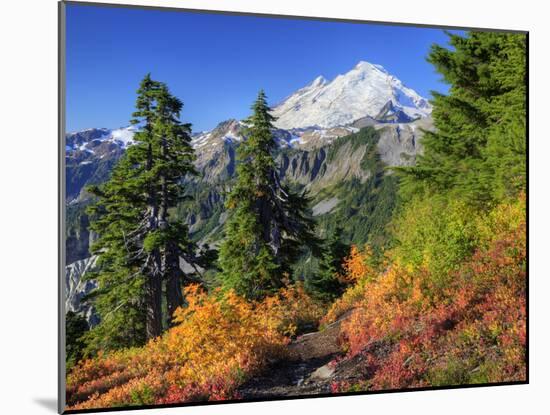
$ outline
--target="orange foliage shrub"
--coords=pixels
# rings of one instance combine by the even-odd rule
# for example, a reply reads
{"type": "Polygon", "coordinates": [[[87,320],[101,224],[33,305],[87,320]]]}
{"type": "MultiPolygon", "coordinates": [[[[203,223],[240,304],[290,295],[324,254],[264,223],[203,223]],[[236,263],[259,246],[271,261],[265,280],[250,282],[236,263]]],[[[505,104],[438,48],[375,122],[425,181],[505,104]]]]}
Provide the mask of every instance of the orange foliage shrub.
{"type": "Polygon", "coordinates": [[[333,303],[327,313],[321,320],[322,325],[330,324],[355,307],[357,303],[363,296],[363,292],[368,281],[376,276],[376,272],[371,265],[372,253],[370,246],[366,244],[362,251],[358,249],[356,245],[352,245],[349,256],[345,260],[343,264],[344,274],[339,275],[339,279],[346,284],[353,284],[347,288],[343,295],[333,303]]]}
{"type": "Polygon", "coordinates": [[[236,389],[247,377],[261,369],[266,363],[283,355],[287,344],[299,324],[316,320],[323,312],[305,293],[301,286],[283,288],[278,295],[267,298],[259,303],[250,303],[231,292],[224,295],[219,291],[209,295],[195,285],[185,289],[188,307],[178,309],[174,315],[177,325],[142,348],[124,350],[81,362],[72,370],[67,379],[67,401],[72,409],[84,409],[119,406],[172,403],[202,400],[223,400],[237,397],[236,389]]]}
{"type": "Polygon", "coordinates": [[[283,288],[279,292],[276,296],[268,297],[256,306],[256,313],[264,318],[275,320],[277,327],[275,327],[278,333],[282,333],[288,336],[293,336],[304,327],[311,327],[316,328],[319,321],[325,312],[325,309],[308,295],[301,284],[295,284],[295,285],[283,288]]]}
{"type": "Polygon", "coordinates": [[[360,251],[355,245],[352,245],[349,256],[345,260],[343,267],[345,271],[345,273],[339,277],[344,283],[354,283],[363,278],[374,275],[374,270],[370,264],[372,253],[371,248],[367,245],[365,245],[364,250],[360,251]]]}
{"type": "Polygon", "coordinates": [[[347,358],[361,355],[368,364],[364,379],[358,383],[336,382],[332,384],[332,391],[396,389],[416,387],[526,380],[526,243],[525,198],[521,197],[518,203],[498,206],[479,227],[484,240],[473,256],[452,273],[450,282],[442,294],[434,298],[428,271],[412,271],[396,262],[377,278],[357,285],[347,291],[341,299],[335,303],[323,321],[333,321],[342,308],[354,309],[353,314],[342,323],[341,336],[347,348],[347,358]]]}

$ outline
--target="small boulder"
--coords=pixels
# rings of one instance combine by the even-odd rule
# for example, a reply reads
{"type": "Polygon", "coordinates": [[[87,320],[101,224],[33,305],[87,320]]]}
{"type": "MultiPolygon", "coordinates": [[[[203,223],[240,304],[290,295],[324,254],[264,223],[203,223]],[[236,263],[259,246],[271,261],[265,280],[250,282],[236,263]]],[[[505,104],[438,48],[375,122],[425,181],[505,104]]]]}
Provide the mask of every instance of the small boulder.
{"type": "Polygon", "coordinates": [[[334,372],[334,368],[329,367],[328,363],[327,365],[322,366],[320,367],[311,374],[310,379],[311,380],[322,380],[330,378],[333,374],[334,372]]]}

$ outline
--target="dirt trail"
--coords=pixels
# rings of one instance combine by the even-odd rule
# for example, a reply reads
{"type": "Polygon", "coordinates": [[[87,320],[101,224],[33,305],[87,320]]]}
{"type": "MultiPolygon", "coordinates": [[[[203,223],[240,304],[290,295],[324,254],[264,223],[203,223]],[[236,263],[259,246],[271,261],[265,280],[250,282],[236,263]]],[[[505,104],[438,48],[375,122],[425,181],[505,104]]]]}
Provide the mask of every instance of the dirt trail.
{"type": "Polygon", "coordinates": [[[258,399],[276,396],[286,396],[330,393],[330,385],[335,376],[335,369],[327,364],[336,357],[343,354],[338,342],[341,322],[349,315],[344,315],[337,321],[328,326],[322,331],[305,334],[299,337],[289,345],[289,358],[276,362],[266,369],[262,374],[251,379],[239,388],[239,394],[245,399],[258,399]]]}

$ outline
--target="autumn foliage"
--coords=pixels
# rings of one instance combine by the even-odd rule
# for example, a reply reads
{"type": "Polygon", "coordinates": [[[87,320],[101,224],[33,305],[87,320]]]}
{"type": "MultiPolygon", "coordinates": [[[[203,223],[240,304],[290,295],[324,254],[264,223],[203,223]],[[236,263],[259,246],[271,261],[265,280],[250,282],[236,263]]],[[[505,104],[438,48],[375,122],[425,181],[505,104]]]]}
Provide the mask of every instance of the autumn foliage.
{"type": "Polygon", "coordinates": [[[208,293],[195,284],[185,289],[186,305],[174,313],[175,326],[142,348],[124,349],[79,362],[67,376],[67,400],[70,410],[213,400],[239,399],[238,387],[270,364],[286,356],[287,346],[293,337],[305,327],[314,328],[320,320],[321,327],[340,319],[340,342],[344,354],[334,365],[350,362],[357,368],[352,380],[335,380],[331,386],[333,392],[395,389],[526,380],[526,240],[525,195],[516,201],[501,204],[492,211],[471,218],[476,237],[476,248],[443,278],[434,278],[434,268],[412,265],[403,260],[399,250],[387,252],[386,259],[373,266],[371,250],[354,247],[345,261],[342,278],[349,286],[343,295],[333,303],[327,313],[297,284],[281,289],[277,294],[256,302],[247,300],[231,292],[216,290],[208,293]]]}
{"type": "MultiPolygon", "coordinates": [[[[327,323],[336,320],[345,310],[353,310],[342,324],[341,341],[347,353],[346,359],[359,359],[365,363],[361,379],[352,383],[345,381],[332,383],[332,391],[382,390],[403,388],[526,380],[526,241],[525,196],[521,196],[519,201],[501,205],[478,221],[473,217],[479,238],[477,250],[456,269],[450,272],[447,285],[442,289],[427,269],[413,269],[396,261],[373,279],[366,274],[335,303],[323,321],[327,323]]],[[[356,256],[347,260],[354,263],[358,260],[356,256]]],[[[363,260],[368,261],[368,252],[363,260]]]]}
{"type": "Polygon", "coordinates": [[[376,277],[376,271],[372,264],[372,252],[369,245],[365,245],[363,249],[359,249],[356,245],[352,245],[349,256],[345,258],[343,265],[344,272],[338,276],[339,280],[348,285],[348,288],[339,299],[332,304],[327,313],[323,318],[321,322],[325,324],[333,322],[354,308],[362,297],[366,284],[376,277]]]}
{"type": "Polygon", "coordinates": [[[271,361],[284,355],[286,346],[300,325],[316,323],[321,315],[322,309],[308,297],[299,285],[281,289],[279,293],[260,302],[249,302],[232,292],[226,293],[218,291],[209,294],[194,284],[185,290],[187,306],[176,311],[174,317],[177,324],[162,336],[151,341],[143,348],[126,349],[80,362],[67,377],[67,401],[70,409],[83,409],[183,402],[203,400],[220,400],[238,398],[237,387],[245,380],[271,361]]]}

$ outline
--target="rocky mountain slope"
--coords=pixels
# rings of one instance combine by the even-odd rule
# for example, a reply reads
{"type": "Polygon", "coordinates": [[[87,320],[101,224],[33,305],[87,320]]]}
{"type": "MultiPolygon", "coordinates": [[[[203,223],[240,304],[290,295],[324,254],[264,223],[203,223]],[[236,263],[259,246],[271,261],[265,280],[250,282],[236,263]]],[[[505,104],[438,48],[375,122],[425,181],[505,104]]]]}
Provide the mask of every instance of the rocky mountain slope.
{"type": "MultiPolygon", "coordinates": [[[[418,135],[412,130],[419,126],[430,129],[429,116],[431,112],[431,106],[428,101],[388,72],[381,66],[361,61],[352,70],[329,81],[320,76],[310,84],[296,91],[273,109],[273,115],[277,117],[274,135],[281,149],[298,149],[308,151],[326,146],[337,138],[356,132],[362,127],[371,126],[380,129],[387,127],[395,135],[418,135]]],[[[85,185],[104,181],[113,165],[133,141],[133,135],[138,127],[132,126],[111,130],[104,128],[90,129],[66,134],[67,203],[83,200],[81,192],[85,185]]],[[[192,143],[197,155],[197,165],[206,181],[212,182],[231,174],[235,158],[234,149],[243,138],[243,130],[246,126],[245,122],[231,119],[222,122],[212,130],[194,134],[192,143]]],[[[400,163],[394,151],[389,164],[400,163]]],[[[386,147],[385,154],[391,153],[386,147]]]]}
{"type": "Polygon", "coordinates": [[[76,203],[81,197],[80,193],[85,185],[101,183],[108,177],[109,172],[128,146],[133,144],[133,136],[138,127],[131,126],[112,130],[104,128],[94,128],[67,134],[65,143],[66,157],[66,203],[76,203]]]}

